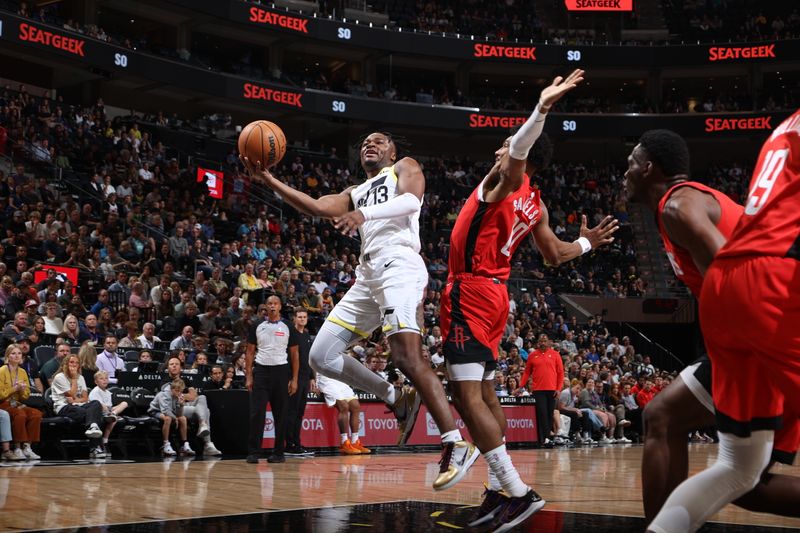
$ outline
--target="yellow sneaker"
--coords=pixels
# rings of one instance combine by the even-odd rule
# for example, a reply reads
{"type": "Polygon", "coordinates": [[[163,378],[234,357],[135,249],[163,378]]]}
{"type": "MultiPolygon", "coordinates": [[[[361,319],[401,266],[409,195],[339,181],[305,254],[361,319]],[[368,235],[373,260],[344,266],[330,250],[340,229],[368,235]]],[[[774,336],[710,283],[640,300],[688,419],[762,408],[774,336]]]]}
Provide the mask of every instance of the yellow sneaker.
{"type": "Polygon", "coordinates": [[[354,448],[349,439],[347,439],[340,445],[339,450],[340,454],[351,455],[356,455],[361,453],[358,449],[354,448]]]}
{"type": "Polygon", "coordinates": [[[361,444],[360,439],[351,444],[352,447],[357,450],[362,454],[370,454],[371,450],[365,447],[361,444]]]}
{"type": "Polygon", "coordinates": [[[462,440],[457,442],[451,442],[444,445],[440,462],[440,472],[433,484],[434,490],[443,490],[451,487],[461,480],[468,470],[480,455],[480,452],[474,444],[462,440]]]}

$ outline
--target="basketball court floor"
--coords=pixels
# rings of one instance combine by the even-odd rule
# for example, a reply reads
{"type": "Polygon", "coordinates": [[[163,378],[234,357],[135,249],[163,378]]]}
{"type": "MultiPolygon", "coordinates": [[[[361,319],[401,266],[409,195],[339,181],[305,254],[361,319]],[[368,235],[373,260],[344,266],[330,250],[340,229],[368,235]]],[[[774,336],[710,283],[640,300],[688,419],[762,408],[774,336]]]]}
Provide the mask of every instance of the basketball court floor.
{"type": "MultiPolygon", "coordinates": [[[[15,531],[86,528],[90,531],[129,532],[171,531],[263,532],[444,532],[464,529],[471,513],[480,502],[486,475],[486,463],[480,458],[462,481],[450,490],[438,493],[429,488],[438,470],[437,453],[405,453],[386,451],[367,456],[326,456],[298,459],[287,458],[286,463],[249,465],[242,459],[202,460],[172,460],[152,462],[101,461],[41,462],[32,466],[3,463],[0,469],[0,531],[15,531]]],[[[555,532],[642,532],[646,525],[642,517],[639,470],[642,446],[511,451],[520,473],[548,502],[544,509],[523,525],[518,531],[555,532]]],[[[800,529],[800,520],[751,513],[729,505],[703,531],[762,533],[800,529]]],[[[717,445],[697,444],[690,447],[691,472],[696,472],[714,461],[717,445]]],[[[782,473],[800,476],[800,467],[775,466],[782,473]]]]}

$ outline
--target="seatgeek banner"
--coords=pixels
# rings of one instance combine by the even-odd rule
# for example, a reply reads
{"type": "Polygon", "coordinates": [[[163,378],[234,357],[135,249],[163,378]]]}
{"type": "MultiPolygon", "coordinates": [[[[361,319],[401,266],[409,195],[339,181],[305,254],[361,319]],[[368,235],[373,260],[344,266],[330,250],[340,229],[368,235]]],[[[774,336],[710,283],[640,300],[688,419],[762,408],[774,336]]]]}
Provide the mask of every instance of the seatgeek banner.
{"type": "MultiPolygon", "coordinates": [[[[188,64],[117,46],[0,11],[0,45],[13,53],[20,48],[57,57],[59,61],[91,66],[118,78],[142,77],[158,83],[204,93],[265,110],[282,109],[371,123],[377,116],[387,123],[445,130],[506,132],[525,121],[529,113],[496,112],[473,108],[389,101],[318,90],[292,87],[207,70],[188,64]]],[[[688,113],[671,115],[625,114],[551,114],[544,131],[559,138],[606,138],[611,134],[621,137],[638,138],[645,130],[667,127],[689,138],[751,135],[759,142],[787,116],[790,112],[745,112],[741,113],[688,113]]],[[[800,40],[763,44],[704,46],[705,62],[767,60],[771,58],[800,57],[800,40]]],[[[466,42],[479,57],[506,58],[529,61],[540,60],[546,48],[536,45],[522,51],[519,46],[466,42]]],[[[592,63],[585,53],[578,53],[572,57],[582,67],[592,63]]],[[[679,54],[693,47],[662,47],[679,54]]],[[[654,57],[648,56],[636,65],[680,63],[652,63],[654,57]]],[[[619,55],[638,47],[626,47],[613,52],[619,55]]],[[[640,47],[652,51],[659,47],[640,47]]],[[[571,65],[562,59],[560,64],[571,65]]]]}

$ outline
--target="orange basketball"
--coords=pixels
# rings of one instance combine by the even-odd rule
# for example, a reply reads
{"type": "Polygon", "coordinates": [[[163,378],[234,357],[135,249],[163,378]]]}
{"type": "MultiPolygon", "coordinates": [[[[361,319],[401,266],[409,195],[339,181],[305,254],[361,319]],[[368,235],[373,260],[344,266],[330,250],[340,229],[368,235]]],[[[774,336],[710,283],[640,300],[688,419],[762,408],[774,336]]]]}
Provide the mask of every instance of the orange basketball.
{"type": "Polygon", "coordinates": [[[286,140],[283,131],[274,122],[259,120],[250,123],[243,129],[238,138],[238,149],[241,155],[245,156],[253,164],[260,161],[264,168],[272,167],[281,161],[285,154],[286,148],[286,140]]]}

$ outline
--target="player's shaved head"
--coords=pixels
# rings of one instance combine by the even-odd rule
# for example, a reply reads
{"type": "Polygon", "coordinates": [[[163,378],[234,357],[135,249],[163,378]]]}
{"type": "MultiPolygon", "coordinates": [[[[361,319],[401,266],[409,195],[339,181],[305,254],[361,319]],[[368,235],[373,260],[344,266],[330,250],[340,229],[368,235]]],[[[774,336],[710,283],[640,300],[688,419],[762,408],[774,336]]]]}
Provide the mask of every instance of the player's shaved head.
{"type": "Polygon", "coordinates": [[[673,131],[665,129],[656,129],[645,132],[640,139],[639,144],[645,157],[665,176],[689,175],[690,159],[688,147],[684,139],[673,131]]]}

